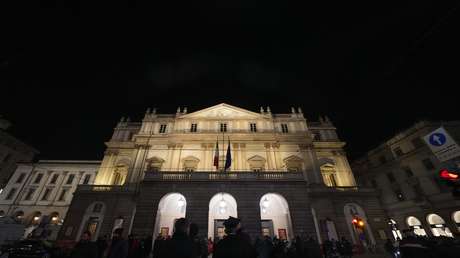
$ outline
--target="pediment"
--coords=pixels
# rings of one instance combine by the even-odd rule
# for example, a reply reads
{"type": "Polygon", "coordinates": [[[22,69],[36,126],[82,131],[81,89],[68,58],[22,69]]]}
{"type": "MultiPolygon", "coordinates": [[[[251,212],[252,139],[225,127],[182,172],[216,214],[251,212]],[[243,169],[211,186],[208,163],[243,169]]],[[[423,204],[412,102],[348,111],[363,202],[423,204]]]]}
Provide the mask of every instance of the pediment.
{"type": "Polygon", "coordinates": [[[182,116],[182,118],[189,118],[194,119],[201,118],[224,119],[257,119],[264,118],[265,116],[251,111],[230,105],[228,104],[222,103],[211,107],[187,114],[182,116]]]}

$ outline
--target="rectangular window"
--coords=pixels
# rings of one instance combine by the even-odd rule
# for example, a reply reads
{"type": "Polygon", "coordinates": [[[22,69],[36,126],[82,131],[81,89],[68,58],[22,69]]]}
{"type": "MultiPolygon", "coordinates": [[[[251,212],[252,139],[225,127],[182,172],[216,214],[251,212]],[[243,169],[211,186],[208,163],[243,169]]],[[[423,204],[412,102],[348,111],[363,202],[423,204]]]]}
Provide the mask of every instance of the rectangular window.
{"type": "Polygon", "coordinates": [[[50,188],[46,188],[44,193],[41,199],[43,201],[47,201],[49,198],[50,192],[51,194],[51,190],[50,188]]]}
{"type": "Polygon", "coordinates": [[[197,132],[197,125],[198,124],[195,123],[191,124],[190,132],[197,132]]]}
{"type": "Polygon", "coordinates": [[[74,174],[70,174],[66,182],[66,184],[72,184],[73,181],[75,176],[74,174]]]}
{"type": "Polygon", "coordinates": [[[227,132],[227,124],[225,123],[221,123],[220,126],[220,132],[227,132]]]}
{"type": "Polygon", "coordinates": [[[160,126],[159,133],[165,133],[166,131],[167,125],[165,124],[161,124],[160,126]]]}
{"type": "Polygon", "coordinates": [[[6,200],[11,200],[16,192],[17,190],[17,188],[12,188],[9,192],[5,199],[6,200]]]}
{"type": "Polygon", "coordinates": [[[69,190],[65,189],[62,189],[61,193],[60,193],[58,201],[64,201],[66,197],[67,191],[69,190]]]}
{"type": "Polygon", "coordinates": [[[420,137],[416,137],[418,138],[411,139],[413,140],[411,141],[414,147],[415,148],[419,148],[424,146],[424,143],[420,137]]]}
{"type": "Polygon", "coordinates": [[[429,159],[431,158],[425,158],[427,159],[423,159],[422,162],[424,166],[427,170],[431,170],[435,168],[431,160],[429,159]]]}
{"type": "Polygon", "coordinates": [[[39,175],[38,173],[34,181],[34,184],[39,184],[43,176],[43,175],[41,172],[39,175]]]}
{"type": "Polygon", "coordinates": [[[405,198],[401,190],[400,189],[396,189],[395,192],[396,196],[399,202],[400,201],[404,201],[405,199],[405,198]]]}
{"type": "Polygon", "coordinates": [[[288,133],[288,125],[286,124],[281,124],[282,133],[288,133]]]}
{"type": "Polygon", "coordinates": [[[396,182],[396,180],[393,174],[394,173],[389,172],[391,173],[388,173],[386,174],[388,179],[391,183],[396,182]]]}
{"type": "Polygon", "coordinates": [[[85,175],[83,182],[84,185],[87,185],[88,184],[91,177],[91,175],[87,174],[89,175],[85,175]]]}
{"type": "Polygon", "coordinates": [[[35,194],[36,189],[34,188],[30,188],[27,193],[24,199],[25,200],[31,200],[33,196],[34,192],[35,194]]]}
{"type": "Polygon", "coordinates": [[[50,184],[55,184],[59,176],[58,174],[54,174],[51,179],[50,184]]]}
{"type": "Polygon", "coordinates": [[[411,169],[409,168],[411,167],[404,167],[402,168],[405,172],[407,177],[411,177],[414,176],[414,175],[411,169]]]}
{"type": "Polygon", "coordinates": [[[24,179],[26,174],[25,173],[21,173],[18,178],[17,177],[16,183],[22,183],[24,179]]]}
{"type": "Polygon", "coordinates": [[[257,130],[256,123],[250,123],[250,131],[253,132],[257,132],[257,130]]]}
{"type": "Polygon", "coordinates": [[[393,150],[397,157],[398,156],[399,157],[403,155],[404,154],[401,148],[399,147],[397,147],[394,149],[393,150]]]}

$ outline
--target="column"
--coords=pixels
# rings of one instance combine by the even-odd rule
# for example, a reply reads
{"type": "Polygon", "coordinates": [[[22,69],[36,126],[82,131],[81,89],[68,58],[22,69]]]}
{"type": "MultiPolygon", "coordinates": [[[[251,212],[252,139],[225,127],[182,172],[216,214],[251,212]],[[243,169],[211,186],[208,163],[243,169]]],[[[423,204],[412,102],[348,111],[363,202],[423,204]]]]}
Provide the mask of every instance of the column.
{"type": "Polygon", "coordinates": [[[276,159],[275,150],[275,144],[271,144],[270,147],[270,153],[273,163],[273,168],[276,170],[281,170],[281,166],[279,166],[279,164],[276,159]]]}
{"type": "Polygon", "coordinates": [[[117,154],[118,154],[118,150],[112,150],[108,149],[107,151],[106,149],[105,155],[98,172],[95,180],[95,184],[100,185],[106,185],[111,183],[110,181],[112,173],[114,159],[117,154]]]}
{"type": "Polygon", "coordinates": [[[343,171],[345,175],[346,173],[347,179],[347,183],[351,186],[356,186],[356,182],[354,176],[354,175],[347,159],[344,152],[343,151],[339,151],[340,155],[338,157],[338,161],[339,159],[343,167],[343,171]]]}
{"type": "Polygon", "coordinates": [[[303,156],[303,158],[306,162],[306,170],[308,170],[303,173],[308,172],[307,173],[303,175],[305,176],[309,183],[318,184],[323,184],[323,182],[316,155],[313,150],[311,144],[310,146],[306,145],[300,145],[299,147],[303,156]]]}
{"type": "Polygon", "coordinates": [[[138,171],[141,169],[143,157],[145,153],[145,149],[144,145],[137,145],[136,143],[134,152],[131,159],[132,160],[132,164],[129,169],[127,177],[125,181],[125,185],[127,183],[132,183],[136,182],[139,177],[140,172],[138,171]]]}
{"type": "Polygon", "coordinates": [[[245,170],[244,169],[244,162],[245,162],[242,158],[242,151],[241,144],[238,144],[238,150],[237,154],[238,158],[238,165],[237,169],[241,171],[245,170]]]}
{"type": "Polygon", "coordinates": [[[178,149],[178,155],[174,155],[177,156],[176,160],[174,161],[173,166],[175,166],[177,172],[178,171],[182,171],[182,168],[180,167],[181,161],[181,154],[183,146],[182,144],[176,144],[176,146],[178,149]]]}
{"type": "Polygon", "coordinates": [[[239,152],[239,144],[237,143],[233,143],[233,151],[234,155],[232,156],[233,160],[233,164],[232,164],[234,169],[233,170],[235,171],[239,171],[240,169],[240,165],[239,167],[240,160],[238,156],[239,152]]]}
{"type": "Polygon", "coordinates": [[[275,163],[277,167],[277,169],[281,170],[283,166],[283,164],[281,160],[280,148],[280,144],[278,143],[274,143],[273,145],[272,143],[273,151],[273,152],[275,163]]]}
{"type": "Polygon", "coordinates": [[[240,145],[242,160],[241,158],[242,163],[242,167],[241,165],[242,170],[246,170],[245,171],[249,170],[249,167],[247,161],[246,148],[245,150],[246,145],[243,143],[240,144],[240,145]]]}
{"type": "Polygon", "coordinates": [[[174,150],[175,144],[168,144],[168,151],[167,158],[166,163],[167,161],[166,170],[172,171],[173,170],[172,166],[173,162],[174,150]]]}
{"type": "Polygon", "coordinates": [[[269,170],[274,170],[273,162],[270,151],[270,143],[265,143],[264,145],[266,154],[268,169],[269,170]]]}

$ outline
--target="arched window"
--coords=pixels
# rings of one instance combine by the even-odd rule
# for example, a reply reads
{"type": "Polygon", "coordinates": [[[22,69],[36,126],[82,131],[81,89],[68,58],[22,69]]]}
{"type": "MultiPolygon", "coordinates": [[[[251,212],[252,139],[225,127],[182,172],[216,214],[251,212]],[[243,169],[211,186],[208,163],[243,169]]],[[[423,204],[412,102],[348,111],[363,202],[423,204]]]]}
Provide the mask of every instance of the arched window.
{"type": "Polygon", "coordinates": [[[327,164],[323,164],[320,168],[323,179],[324,182],[326,186],[330,187],[334,187],[338,186],[336,178],[336,172],[335,165],[334,165],[330,163],[325,163],[327,164]]]}

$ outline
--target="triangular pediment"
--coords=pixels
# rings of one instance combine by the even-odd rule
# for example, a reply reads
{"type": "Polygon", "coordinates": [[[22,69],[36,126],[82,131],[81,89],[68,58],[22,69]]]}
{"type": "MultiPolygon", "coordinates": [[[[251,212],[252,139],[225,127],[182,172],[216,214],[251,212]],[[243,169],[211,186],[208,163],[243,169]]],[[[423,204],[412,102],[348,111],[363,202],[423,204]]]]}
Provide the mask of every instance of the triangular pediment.
{"type": "Polygon", "coordinates": [[[264,118],[265,116],[251,111],[230,105],[228,104],[222,103],[211,107],[187,114],[182,116],[182,118],[190,118],[192,119],[201,118],[228,119],[257,119],[264,118]]]}

